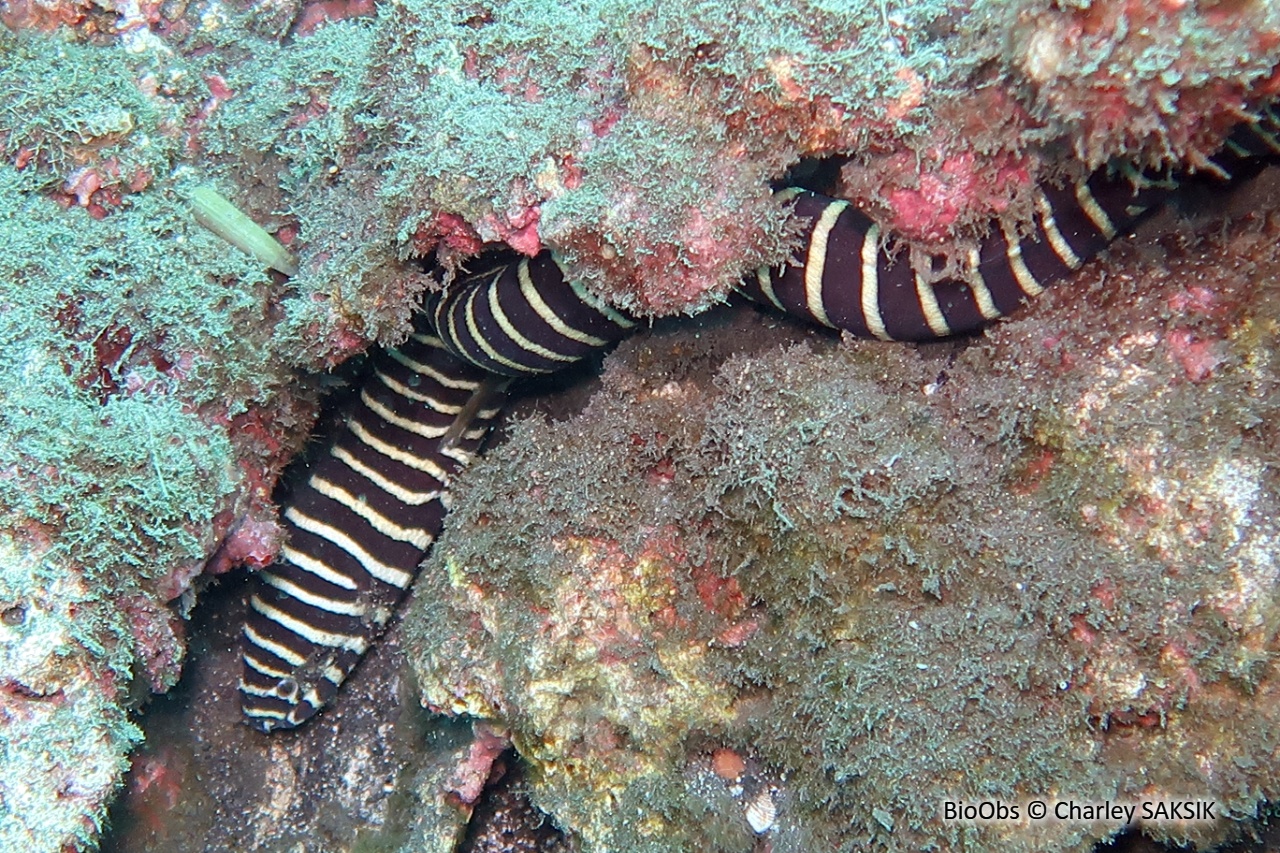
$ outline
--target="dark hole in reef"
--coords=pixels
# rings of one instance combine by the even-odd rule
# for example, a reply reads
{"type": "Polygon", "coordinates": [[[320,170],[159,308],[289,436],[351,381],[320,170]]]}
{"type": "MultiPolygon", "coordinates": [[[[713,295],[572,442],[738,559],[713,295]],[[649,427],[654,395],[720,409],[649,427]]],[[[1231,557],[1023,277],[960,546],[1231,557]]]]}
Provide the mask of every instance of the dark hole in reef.
{"type": "Polygon", "coordinates": [[[1170,204],[1180,218],[1205,221],[1222,217],[1230,212],[1229,206],[1233,197],[1240,189],[1267,170],[1268,165],[1274,165],[1275,161],[1269,158],[1259,158],[1242,163],[1234,163],[1231,168],[1232,180],[1227,183],[1207,172],[1179,176],[1177,190],[1171,198],[1170,204]]]}
{"type": "Polygon", "coordinates": [[[710,64],[718,63],[724,56],[725,50],[723,44],[713,41],[698,44],[694,49],[693,54],[693,59],[698,62],[710,64]]]}
{"type": "Polygon", "coordinates": [[[846,157],[827,157],[823,158],[803,158],[794,165],[777,181],[771,186],[776,191],[789,187],[799,187],[820,194],[829,195],[831,189],[838,181],[842,167],[851,160],[846,157]]]}
{"type": "Polygon", "coordinates": [[[473,29],[479,29],[495,22],[495,17],[491,9],[476,6],[464,11],[465,17],[458,22],[458,26],[464,26],[473,29]]]}

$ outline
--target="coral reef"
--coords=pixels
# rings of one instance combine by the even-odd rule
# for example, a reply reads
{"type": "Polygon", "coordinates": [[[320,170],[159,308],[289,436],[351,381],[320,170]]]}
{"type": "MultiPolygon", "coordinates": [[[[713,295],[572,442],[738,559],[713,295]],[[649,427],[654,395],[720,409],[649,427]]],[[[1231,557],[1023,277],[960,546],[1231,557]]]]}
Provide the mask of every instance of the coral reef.
{"type": "MultiPolygon", "coordinates": [[[[5,760],[0,776],[5,801],[30,803],[30,807],[6,812],[5,846],[64,835],[85,841],[135,733],[122,709],[132,689],[165,691],[177,680],[184,649],[181,613],[167,603],[185,594],[219,540],[273,515],[265,490],[289,452],[274,434],[291,416],[277,396],[289,377],[283,361],[273,369],[263,365],[267,279],[187,221],[178,200],[155,193],[102,220],[19,190],[25,176],[0,166],[0,221],[7,237],[0,255],[0,332],[6,405],[0,416],[0,498],[7,555],[0,601],[13,618],[5,623],[5,760]],[[64,793],[81,787],[89,766],[109,780],[81,798],[64,793]],[[42,753],[55,759],[48,779],[24,773],[42,753]],[[90,760],[80,749],[101,753],[110,743],[114,758],[90,760]],[[279,421],[264,413],[277,406],[279,421]]],[[[44,839],[35,849],[55,849],[44,839]]]]}
{"type": "Polygon", "coordinates": [[[1249,102],[1275,92],[1280,12],[1254,3],[1237,16],[1210,9],[1091,4],[1087,10],[1058,10],[1048,3],[903,4],[739,4],[731,12],[709,2],[664,12],[652,3],[600,0],[571,7],[537,3],[479,9],[413,0],[396,5],[397,28],[378,32],[375,67],[390,84],[378,108],[416,128],[392,154],[387,189],[404,204],[404,220],[431,244],[450,229],[439,214],[461,214],[467,235],[502,241],[529,255],[546,245],[560,252],[574,274],[626,308],[657,315],[695,311],[721,299],[743,271],[782,256],[782,218],[766,184],[805,157],[852,156],[843,193],[880,218],[890,231],[939,245],[1008,211],[1025,219],[1031,186],[1061,169],[1078,167],[1075,150],[1090,168],[1115,156],[1165,163],[1193,162],[1214,149],[1249,102]]]}
{"type": "MultiPolygon", "coordinates": [[[[790,4],[695,4],[666,11],[648,0],[459,4],[434,0],[370,3],[102,3],[95,0],[19,0],[0,11],[0,332],[4,406],[0,461],[4,716],[0,796],[25,808],[5,812],[0,846],[38,850],[91,846],[126,749],[138,738],[126,715],[150,691],[172,686],[184,655],[183,620],[205,574],[271,562],[280,543],[269,492],[313,421],[321,372],[378,343],[396,343],[430,278],[410,257],[437,251],[453,267],[491,240],[525,252],[554,247],[578,277],[615,302],[654,315],[697,311],[719,300],[743,271],[786,252],[786,225],[768,187],[801,161],[848,156],[840,183],[889,228],[942,249],[995,214],[1024,217],[1027,189],[1034,181],[1115,156],[1194,165],[1244,110],[1275,94],[1280,10],[1262,3],[1139,6],[1119,0],[1061,7],[1045,2],[790,4]],[[197,226],[188,198],[209,184],[297,257],[297,273],[286,280],[197,226]],[[1085,45],[1096,61],[1082,66],[1061,45],[1085,45]],[[50,775],[25,774],[47,754],[55,759],[50,775]]],[[[731,648],[767,630],[753,622],[755,604],[713,573],[698,585],[731,648]]],[[[1223,371],[1228,347],[1192,326],[1173,336],[1181,361],[1211,384],[1223,371]]],[[[685,532],[677,523],[651,560],[645,595],[671,584],[685,532]]],[[[580,532],[564,544],[586,563],[622,572],[629,552],[580,532]]],[[[691,674],[708,664],[679,654],[668,665],[691,674]]],[[[672,597],[673,631],[693,617],[672,597]]],[[[1222,483],[1249,480],[1246,468],[1221,471],[1222,483]]],[[[1098,524],[1115,525],[1110,504],[1099,502],[1098,524]]]]}
{"type": "Polygon", "coordinates": [[[501,720],[530,762],[533,799],[593,850],[748,850],[762,834],[774,850],[923,849],[1080,850],[1123,829],[1124,821],[943,822],[942,800],[1216,800],[1217,821],[1147,823],[1143,831],[1164,841],[1214,843],[1275,792],[1278,487],[1274,462],[1280,318],[1277,176],[1266,173],[1232,227],[1155,222],[1148,237],[977,342],[915,349],[877,344],[781,343],[760,319],[740,316],[626,342],[606,363],[602,390],[581,414],[560,423],[525,421],[459,488],[449,528],[425,569],[406,627],[425,702],[434,708],[501,720]]]}

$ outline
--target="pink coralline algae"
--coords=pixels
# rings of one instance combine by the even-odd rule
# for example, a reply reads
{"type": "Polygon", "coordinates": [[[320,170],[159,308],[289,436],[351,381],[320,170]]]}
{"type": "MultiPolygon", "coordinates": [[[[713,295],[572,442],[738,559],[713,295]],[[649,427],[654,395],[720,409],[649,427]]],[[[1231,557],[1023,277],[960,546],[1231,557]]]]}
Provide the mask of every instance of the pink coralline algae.
{"type": "Polygon", "coordinates": [[[468,812],[479,799],[494,767],[495,761],[512,746],[507,736],[484,722],[478,722],[475,728],[475,737],[470,746],[463,761],[459,764],[446,784],[446,789],[468,812]]]}
{"type": "MultiPolygon", "coordinates": [[[[1178,0],[1165,3],[1119,2],[1073,7],[1050,3],[1032,22],[1021,9],[1009,12],[1024,17],[1023,25],[1012,28],[1005,56],[1034,89],[1031,111],[1055,124],[1072,127],[1070,137],[1076,153],[1092,166],[1104,162],[1118,149],[1135,153],[1135,158],[1166,163],[1171,158],[1195,160],[1213,151],[1219,131],[1235,122],[1230,112],[1246,90],[1230,79],[1203,74],[1208,57],[1235,55],[1247,63],[1259,59],[1261,71],[1280,43],[1273,27],[1238,27],[1240,6],[1233,3],[1208,3],[1194,9],[1178,0]],[[1170,52],[1170,45],[1188,45],[1205,37],[1215,43],[1205,51],[1170,52]]],[[[1280,77],[1273,66],[1250,86],[1255,95],[1269,96],[1280,91],[1280,77]]]]}

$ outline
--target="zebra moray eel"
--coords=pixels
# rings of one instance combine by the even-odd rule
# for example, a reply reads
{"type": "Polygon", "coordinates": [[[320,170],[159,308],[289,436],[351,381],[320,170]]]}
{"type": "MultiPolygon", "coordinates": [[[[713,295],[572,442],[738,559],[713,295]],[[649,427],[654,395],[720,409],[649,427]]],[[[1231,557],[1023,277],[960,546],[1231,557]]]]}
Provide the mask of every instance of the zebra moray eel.
{"type": "Polygon", "coordinates": [[[416,573],[421,558],[440,531],[448,506],[448,486],[478,450],[498,407],[481,408],[488,374],[448,354],[420,314],[405,345],[374,354],[371,379],[364,385],[343,429],[282,513],[288,539],[278,562],[261,573],[263,588],[252,596],[243,635],[242,709],[248,723],[264,731],[298,726],[324,706],[384,627],[416,573]]]}
{"type": "Polygon", "coordinates": [[[485,275],[473,276],[445,296],[434,294],[425,307],[445,347],[458,357],[481,369],[508,377],[556,371],[626,336],[637,324],[636,320],[609,306],[580,285],[567,279],[558,263],[548,251],[537,256],[504,266],[485,275]]]}
{"type": "MultiPolygon", "coordinates": [[[[1040,188],[1035,193],[1035,218],[1025,234],[1008,225],[995,229],[964,259],[961,276],[928,283],[903,259],[894,259],[882,249],[881,228],[849,203],[798,189],[783,190],[782,196],[794,199],[793,215],[808,221],[790,263],[774,269],[762,268],[742,281],[737,290],[752,300],[815,323],[860,337],[902,341],[922,341],[970,333],[1015,310],[1023,301],[1076,270],[1120,235],[1160,208],[1177,183],[1142,181],[1136,189],[1125,176],[1113,177],[1101,169],[1084,180],[1061,188],[1040,188]]],[[[1237,127],[1222,150],[1201,169],[1220,180],[1229,180],[1255,167],[1261,159],[1280,155],[1280,115],[1266,108],[1258,122],[1237,127]]]]}
{"type": "MultiPolygon", "coordinates": [[[[567,279],[553,255],[545,253],[463,278],[444,295],[434,294],[414,320],[414,331],[406,345],[374,354],[374,371],[342,431],[283,513],[289,539],[279,562],[262,573],[265,589],[254,595],[244,631],[242,705],[248,723],[265,731],[298,726],[325,705],[384,627],[442,526],[451,480],[478,450],[499,408],[484,407],[486,377],[552,372],[628,335],[638,322],[567,279]]],[[[1036,191],[1034,227],[1022,234],[1010,227],[998,228],[968,255],[961,277],[926,283],[904,259],[896,261],[883,249],[880,228],[848,203],[796,188],[781,191],[805,225],[790,263],[746,277],[738,288],[747,297],[809,321],[864,337],[918,341],[971,332],[1010,312],[1053,281],[1069,274],[1164,201],[1172,185],[1148,183],[1135,190],[1129,180],[1098,173],[1065,188],[1036,191]]],[[[1280,155],[1280,117],[1267,109],[1258,122],[1240,127],[1207,168],[1223,179],[1255,158],[1280,155]]]]}

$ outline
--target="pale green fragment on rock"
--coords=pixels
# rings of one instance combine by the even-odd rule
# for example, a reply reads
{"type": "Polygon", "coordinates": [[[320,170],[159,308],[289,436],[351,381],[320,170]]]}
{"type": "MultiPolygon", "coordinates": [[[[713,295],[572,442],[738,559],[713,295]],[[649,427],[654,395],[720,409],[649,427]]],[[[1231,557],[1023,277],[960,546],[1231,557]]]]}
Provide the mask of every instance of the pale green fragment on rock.
{"type": "Polygon", "coordinates": [[[206,185],[193,190],[189,199],[193,214],[197,222],[236,247],[256,258],[269,267],[290,276],[297,274],[297,264],[290,252],[270,234],[247,215],[210,186],[206,185]]]}

